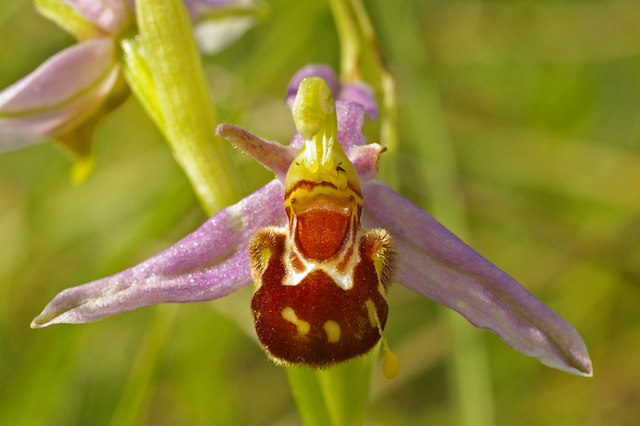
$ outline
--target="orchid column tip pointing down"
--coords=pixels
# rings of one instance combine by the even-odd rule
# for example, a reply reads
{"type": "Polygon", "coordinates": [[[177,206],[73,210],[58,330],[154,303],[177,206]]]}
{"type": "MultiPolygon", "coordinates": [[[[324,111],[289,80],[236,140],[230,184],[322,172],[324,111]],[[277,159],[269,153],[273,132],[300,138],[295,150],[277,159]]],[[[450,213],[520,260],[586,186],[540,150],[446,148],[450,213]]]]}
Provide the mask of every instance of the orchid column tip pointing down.
{"type": "MultiPolygon", "coordinates": [[[[517,281],[473,250],[424,211],[382,183],[374,180],[382,147],[375,144],[366,145],[362,131],[366,111],[372,106],[367,97],[350,98],[349,91],[337,84],[331,88],[336,110],[324,109],[324,121],[310,123],[286,146],[266,141],[232,124],[220,125],[216,132],[275,172],[276,179],[234,205],[223,209],[191,234],[159,254],[123,272],[60,292],[34,321],[32,327],[42,327],[56,323],[84,323],[152,304],[168,302],[190,302],[217,299],[253,282],[257,283],[252,305],[258,336],[270,358],[280,363],[325,366],[364,353],[379,340],[389,311],[385,300],[387,288],[393,280],[460,313],[476,326],[491,330],[514,349],[552,367],[577,375],[592,376],[592,366],[585,344],[575,329],[521,286],[517,281]],[[321,157],[334,164],[320,178],[298,158],[317,144],[324,150],[321,157]],[[332,126],[330,117],[335,113],[337,127],[332,126]],[[333,150],[328,142],[334,135],[336,143],[333,150]]],[[[338,81],[326,66],[309,66],[294,77],[290,96],[305,77],[320,76],[329,81],[338,81]]]]}

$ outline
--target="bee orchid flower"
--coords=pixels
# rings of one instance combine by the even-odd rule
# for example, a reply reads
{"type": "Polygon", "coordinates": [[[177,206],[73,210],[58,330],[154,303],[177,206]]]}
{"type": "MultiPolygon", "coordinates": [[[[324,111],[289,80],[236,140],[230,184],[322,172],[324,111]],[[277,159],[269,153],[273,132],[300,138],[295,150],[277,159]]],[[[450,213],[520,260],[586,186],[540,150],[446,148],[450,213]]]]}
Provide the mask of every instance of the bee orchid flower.
{"type": "MultiPolygon", "coordinates": [[[[76,161],[73,177],[78,182],[86,177],[92,166],[92,140],[96,127],[105,116],[126,100],[130,92],[123,71],[123,58],[130,54],[135,38],[135,10],[133,0],[104,0],[100,1],[74,0],[57,1],[37,0],[36,5],[40,13],[60,25],[77,39],[77,43],[53,55],[31,73],[0,91],[0,153],[18,149],[53,139],[62,144],[72,155],[76,161]]],[[[214,53],[224,48],[239,37],[254,24],[258,8],[252,0],[188,0],[184,2],[190,14],[203,53],[214,53]]]]}
{"type": "Polygon", "coordinates": [[[162,252],[125,271],[59,293],[32,323],[34,329],[58,323],[85,323],[157,303],[206,301],[223,297],[253,282],[257,285],[251,305],[258,337],[269,357],[279,363],[322,367],[366,353],[380,340],[388,313],[386,298],[388,288],[394,281],[462,314],[473,325],[493,331],[512,348],[557,369],[584,376],[592,376],[592,367],[584,342],[574,328],[520,285],[516,280],[477,253],[428,214],[376,178],[379,157],[385,149],[377,144],[366,144],[362,129],[366,115],[376,116],[376,105],[370,90],[364,85],[340,85],[332,70],[325,66],[304,67],[293,79],[287,97],[298,131],[288,146],[266,141],[235,125],[221,124],[216,132],[275,172],[275,179],[237,203],[224,209],[205,222],[200,228],[162,252]]]}

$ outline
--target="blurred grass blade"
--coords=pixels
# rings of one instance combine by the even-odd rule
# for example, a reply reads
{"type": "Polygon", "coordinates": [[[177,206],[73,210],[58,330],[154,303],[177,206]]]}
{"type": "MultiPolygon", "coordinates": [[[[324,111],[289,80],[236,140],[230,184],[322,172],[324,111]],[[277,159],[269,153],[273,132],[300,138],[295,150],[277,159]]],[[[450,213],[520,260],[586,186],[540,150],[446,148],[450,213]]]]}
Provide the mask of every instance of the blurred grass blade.
{"type": "Polygon", "coordinates": [[[144,408],[149,405],[149,391],[153,388],[152,384],[158,368],[158,360],[161,356],[170,332],[174,328],[175,318],[178,306],[174,304],[165,304],[154,307],[156,312],[152,319],[146,335],[141,344],[132,366],[125,386],[123,390],[110,423],[111,426],[131,425],[145,423],[144,408]]]}

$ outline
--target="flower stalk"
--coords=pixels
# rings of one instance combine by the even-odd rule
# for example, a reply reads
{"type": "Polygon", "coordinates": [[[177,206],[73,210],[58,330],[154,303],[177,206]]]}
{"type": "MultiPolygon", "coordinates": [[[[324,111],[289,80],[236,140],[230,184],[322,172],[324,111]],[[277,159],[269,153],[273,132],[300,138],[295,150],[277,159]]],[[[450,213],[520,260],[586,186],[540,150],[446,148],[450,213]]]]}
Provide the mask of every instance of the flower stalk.
{"type": "Polygon", "coordinates": [[[397,130],[397,107],[395,78],[387,66],[379,41],[366,9],[361,0],[331,0],[330,5],[340,42],[340,52],[341,58],[340,79],[345,82],[368,81],[380,92],[382,109],[381,107],[379,136],[381,144],[387,148],[385,158],[386,166],[381,172],[381,178],[393,187],[397,187],[399,183],[398,173],[397,154],[399,144],[397,130]]]}
{"type": "MultiPolygon", "coordinates": [[[[239,177],[233,166],[228,151],[217,138],[214,131],[217,124],[217,116],[208,84],[205,77],[200,57],[193,35],[193,29],[185,8],[180,0],[156,1],[141,0],[137,2],[138,25],[144,45],[147,60],[157,95],[157,101],[164,126],[164,131],[176,159],[187,175],[199,199],[209,215],[239,199],[240,188],[239,177]]],[[[129,70],[134,73],[139,69],[134,67],[129,70]]]]}

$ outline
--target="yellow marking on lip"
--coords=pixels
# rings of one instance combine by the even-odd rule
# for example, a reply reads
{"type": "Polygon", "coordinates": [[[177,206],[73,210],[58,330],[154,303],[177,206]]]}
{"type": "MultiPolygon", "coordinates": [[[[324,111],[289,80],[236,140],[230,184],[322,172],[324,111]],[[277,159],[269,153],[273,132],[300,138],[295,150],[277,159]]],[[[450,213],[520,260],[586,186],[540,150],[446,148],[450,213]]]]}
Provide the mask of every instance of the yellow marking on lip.
{"type": "Polygon", "coordinates": [[[299,319],[296,314],[294,310],[290,307],[285,307],[281,312],[282,317],[287,321],[292,323],[296,326],[297,330],[300,335],[305,335],[309,333],[310,329],[310,324],[306,321],[299,319]]]}
{"type": "Polygon", "coordinates": [[[368,299],[365,303],[365,307],[367,308],[368,316],[370,322],[373,328],[374,327],[378,327],[378,323],[379,323],[376,310],[376,307],[374,303],[371,299],[368,299]]]}
{"type": "Polygon", "coordinates": [[[340,326],[336,321],[329,320],[324,323],[323,327],[327,335],[327,340],[331,343],[337,343],[340,339],[341,334],[341,330],[340,326]]]}

